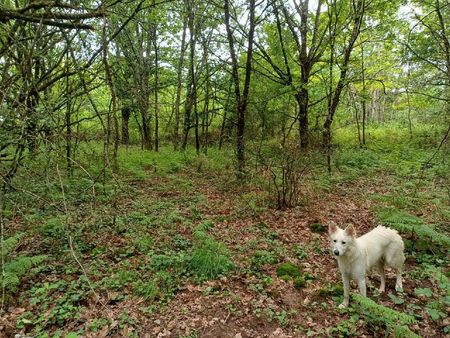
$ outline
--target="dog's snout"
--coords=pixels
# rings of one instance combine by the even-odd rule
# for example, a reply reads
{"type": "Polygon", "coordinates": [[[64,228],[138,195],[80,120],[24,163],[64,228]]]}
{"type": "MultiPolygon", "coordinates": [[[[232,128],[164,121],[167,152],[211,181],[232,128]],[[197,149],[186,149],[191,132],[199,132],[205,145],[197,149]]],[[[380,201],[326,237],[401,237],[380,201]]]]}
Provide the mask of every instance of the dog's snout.
{"type": "Polygon", "coordinates": [[[334,251],[334,254],[337,256],[339,256],[339,252],[336,248],[334,251]]]}

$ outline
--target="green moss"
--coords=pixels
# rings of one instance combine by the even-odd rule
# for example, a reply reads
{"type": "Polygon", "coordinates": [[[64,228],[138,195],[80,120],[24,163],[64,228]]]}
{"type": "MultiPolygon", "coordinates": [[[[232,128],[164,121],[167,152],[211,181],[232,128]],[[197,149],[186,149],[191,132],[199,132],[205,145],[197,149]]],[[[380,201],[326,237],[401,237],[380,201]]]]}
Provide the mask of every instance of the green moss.
{"type": "Polygon", "coordinates": [[[292,278],[300,277],[301,276],[301,272],[299,267],[294,264],[290,262],[288,262],[281,264],[277,269],[277,276],[279,277],[288,276],[292,278]]]}

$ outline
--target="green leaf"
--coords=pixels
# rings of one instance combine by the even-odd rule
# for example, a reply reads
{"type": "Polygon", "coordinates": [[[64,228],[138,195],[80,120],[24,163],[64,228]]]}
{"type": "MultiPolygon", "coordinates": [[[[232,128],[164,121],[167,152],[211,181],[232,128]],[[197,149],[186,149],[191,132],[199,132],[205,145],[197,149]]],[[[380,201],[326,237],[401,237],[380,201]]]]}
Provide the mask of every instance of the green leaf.
{"type": "Polygon", "coordinates": [[[67,334],[66,337],[67,338],[77,338],[79,337],[77,333],[71,332],[67,334]]]}
{"type": "Polygon", "coordinates": [[[430,288],[416,288],[414,291],[415,295],[418,296],[432,297],[433,294],[430,288]]]}
{"type": "Polygon", "coordinates": [[[430,308],[427,308],[427,312],[430,316],[432,320],[439,320],[439,319],[444,317],[445,315],[444,313],[438,310],[430,308]]]}

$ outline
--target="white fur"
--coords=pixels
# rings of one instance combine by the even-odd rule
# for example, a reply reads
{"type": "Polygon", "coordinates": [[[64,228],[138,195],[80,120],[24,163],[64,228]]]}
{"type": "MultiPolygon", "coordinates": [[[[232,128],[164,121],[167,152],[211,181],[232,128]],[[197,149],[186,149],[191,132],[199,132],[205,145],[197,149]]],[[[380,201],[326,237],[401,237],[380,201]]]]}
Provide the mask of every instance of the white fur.
{"type": "Polygon", "coordinates": [[[380,293],[385,291],[385,278],[384,267],[388,266],[396,269],[396,291],[402,290],[402,270],[405,259],[403,251],[404,249],[404,243],[397,231],[381,226],[376,227],[371,231],[361,237],[355,238],[355,231],[351,225],[344,230],[332,225],[328,228],[333,247],[333,253],[337,259],[343,282],[344,294],[344,302],[338,307],[343,308],[348,306],[349,302],[350,280],[353,279],[357,281],[360,293],[366,297],[366,273],[373,267],[377,268],[381,277],[381,284],[379,289],[380,293]]]}

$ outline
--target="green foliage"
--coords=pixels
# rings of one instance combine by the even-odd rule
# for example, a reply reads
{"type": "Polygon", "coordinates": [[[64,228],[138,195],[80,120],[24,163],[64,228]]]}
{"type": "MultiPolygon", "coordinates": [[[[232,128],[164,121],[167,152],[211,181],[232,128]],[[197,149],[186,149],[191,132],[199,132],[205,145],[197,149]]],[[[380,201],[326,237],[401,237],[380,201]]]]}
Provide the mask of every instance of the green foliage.
{"type": "Polygon", "coordinates": [[[327,231],[327,228],[323,225],[320,223],[313,223],[309,224],[309,227],[312,232],[319,233],[323,233],[327,231]]]}
{"type": "Polygon", "coordinates": [[[24,233],[17,233],[15,235],[5,239],[4,240],[2,244],[2,248],[1,253],[3,257],[9,255],[16,247],[19,243],[20,240],[24,237],[24,233]]]}
{"type": "Polygon", "coordinates": [[[348,319],[339,321],[338,325],[330,330],[330,334],[331,333],[339,334],[339,337],[354,337],[356,334],[356,325],[359,318],[359,316],[357,315],[353,315],[348,319]]]}
{"type": "Polygon", "coordinates": [[[300,267],[290,262],[285,262],[278,267],[276,271],[278,277],[288,276],[289,277],[293,278],[301,276],[301,274],[300,267]]]}
{"type": "Polygon", "coordinates": [[[416,288],[414,291],[415,295],[419,296],[432,297],[433,295],[431,289],[427,288],[416,288]]]}
{"type": "Polygon", "coordinates": [[[341,284],[332,284],[330,283],[325,286],[325,287],[318,290],[318,295],[325,298],[330,297],[334,297],[341,296],[343,293],[343,288],[341,284]]]}
{"type": "Polygon", "coordinates": [[[336,156],[334,162],[337,167],[344,166],[348,169],[369,170],[373,170],[377,168],[379,163],[379,156],[375,151],[368,149],[348,148],[339,152],[338,156],[336,156]]]}
{"type": "Polygon", "coordinates": [[[301,247],[301,246],[296,244],[293,250],[297,258],[302,261],[302,260],[306,260],[308,258],[308,254],[305,248],[301,247]]]}
{"type": "Polygon", "coordinates": [[[276,271],[278,277],[283,280],[287,281],[289,280],[293,280],[294,286],[294,287],[298,289],[301,288],[306,285],[306,279],[310,279],[314,278],[310,275],[303,275],[301,271],[300,267],[290,262],[286,262],[278,266],[278,267],[276,271]]]}
{"type": "Polygon", "coordinates": [[[415,318],[407,314],[399,312],[376,303],[368,298],[357,294],[353,294],[352,297],[358,305],[361,313],[365,315],[367,320],[377,325],[384,325],[397,337],[420,337],[407,327],[407,326],[416,322],[415,318]]]}
{"type": "Polygon", "coordinates": [[[51,239],[60,240],[64,239],[67,234],[66,231],[66,222],[65,220],[66,216],[54,216],[56,217],[52,217],[48,218],[42,226],[40,226],[39,231],[41,233],[45,236],[51,239]]]}
{"type": "Polygon", "coordinates": [[[272,251],[260,250],[256,250],[252,255],[250,259],[250,266],[252,270],[260,270],[264,265],[269,264],[273,264],[277,263],[279,258],[278,257],[276,253],[272,251]]]}
{"type": "Polygon", "coordinates": [[[380,209],[377,213],[377,217],[382,223],[386,224],[399,231],[402,232],[412,233],[418,236],[419,238],[430,239],[434,242],[442,245],[446,247],[446,248],[450,248],[450,237],[447,236],[435,230],[430,226],[424,223],[421,219],[406,212],[399,210],[391,208],[380,209]]]}
{"type": "Polygon", "coordinates": [[[17,246],[24,235],[23,233],[19,233],[4,240],[3,244],[2,253],[5,262],[3,267],[4,274],[0,275],[0,283],[7,291],[15,291],[20,284],[20,279],[28,273],[30,272],[30,269],[38,265],[47,259],[47,256],[43,255],[33,256],[18,256],[12,257],[12,253],[17,246]]]}
{"type": "Polygon", "coordinates": [[[194,274],[201,279],[213,279],[225,274],[234,268],[234,264],[231,258],[230,252],[228,250],[225,245],[217,241],[211,236],[201,230],[197,230],[194,234],[194,243],[192,253],[189,261],[189,265],[194,274]]]}
{"type": "Polygon", "coordinates": [[[35,284],[28,292],[29,300],[32,305],[38,310],[36,313],[24,313],[19,319],[18,324],[18,328],[31,325],[36,333],[40,333],[47,332],[48,328],[54,326],[63,327],[69,321],[77,318],[80,311],[91,293],[88,282],[83,274],[77,279],[69,281],[61,280],[51,283],[47,282],[35,284]]]}
{"type": "Polygon", "coordinates": [[[293,281],[294,283],[294,287],[298,289],[299,289],[305,286],[306,285],[306,281],[304,277],[302,276],[296,276],[298,277],[294,277],[293,281]]]}

